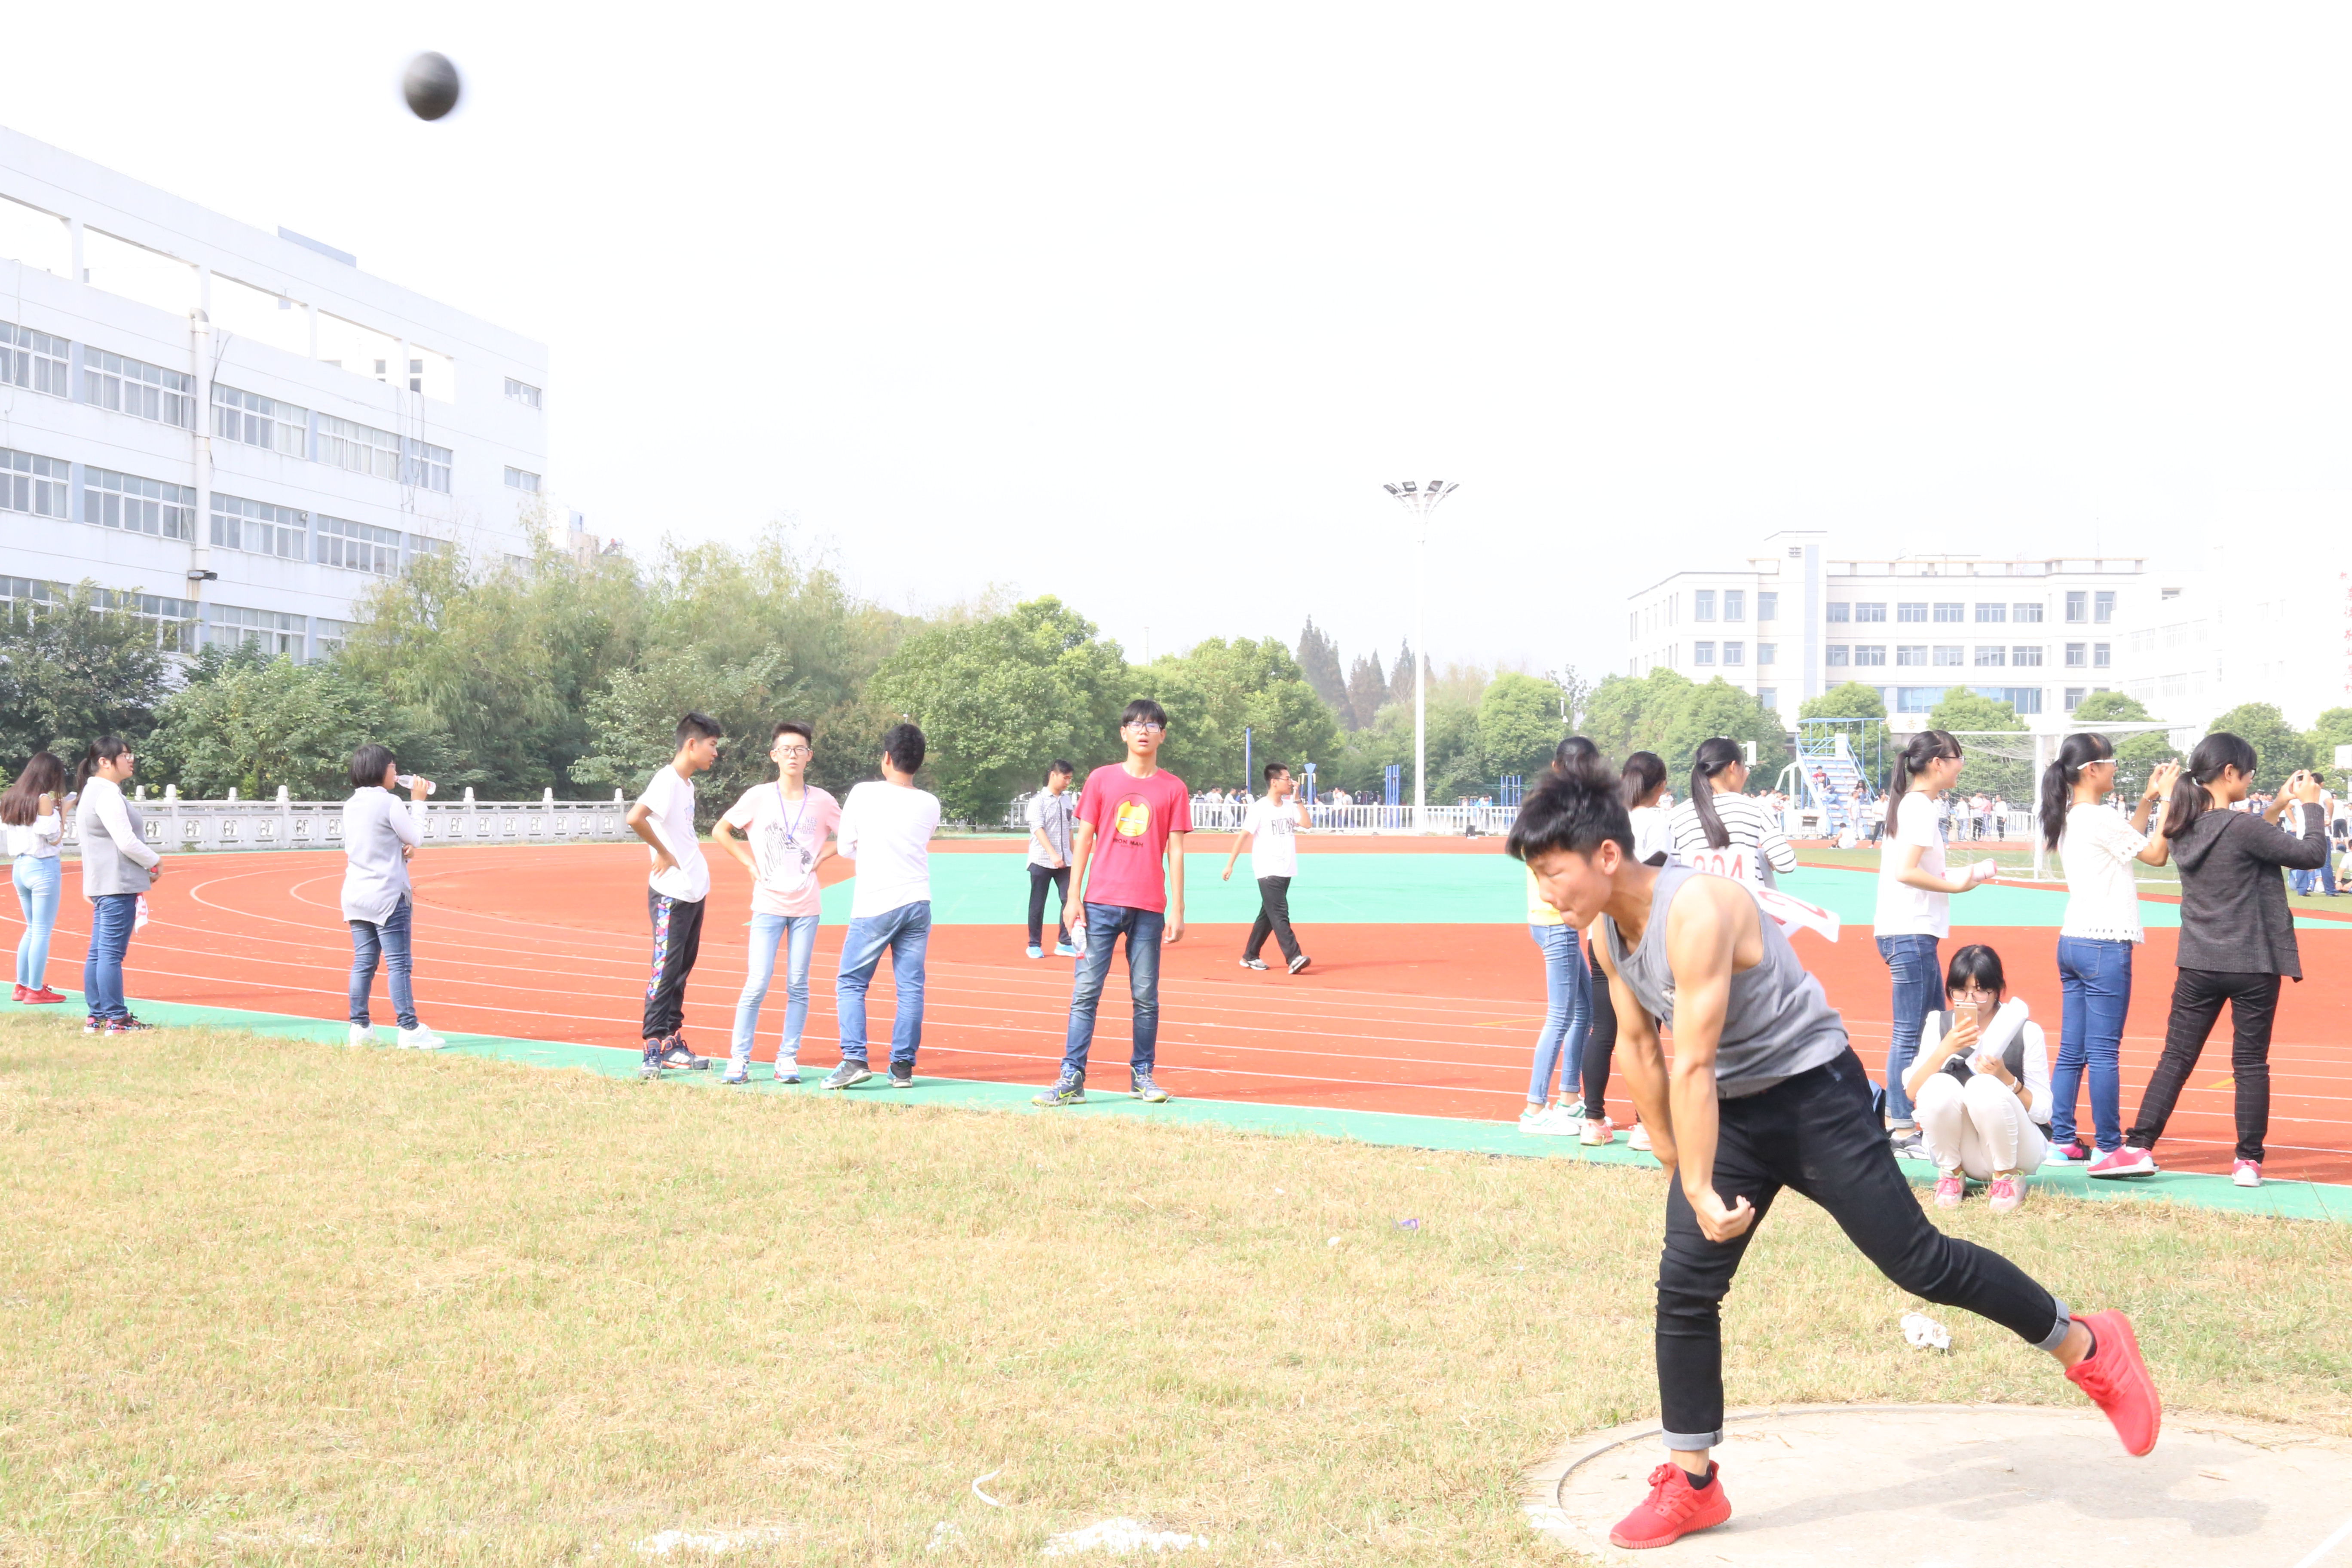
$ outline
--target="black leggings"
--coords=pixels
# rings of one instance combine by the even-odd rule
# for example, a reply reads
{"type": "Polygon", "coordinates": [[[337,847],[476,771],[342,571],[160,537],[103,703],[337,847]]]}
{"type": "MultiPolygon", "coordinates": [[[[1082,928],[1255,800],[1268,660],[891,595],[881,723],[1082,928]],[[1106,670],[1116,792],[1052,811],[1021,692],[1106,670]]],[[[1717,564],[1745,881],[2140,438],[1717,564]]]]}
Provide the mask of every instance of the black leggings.
{"type": "Polygon", "coordinates": [[[2151,1149],[2162,1135],[2188,1075],[2194,1069],[2226,1000],[2231,1007],[2233,1025],[2232,1066],[2236,1137],[2235,1159],[2262,1162],[2270,1111],[2269,1049],[2282,981],[2276,973],[2226,972],[2185,968],[2179,969],[2164,1050],[2126,1141],[2134,1148],[2151,1149]]]}
{"type": "Polygon", "coordinates": [[[1604,1115],[1605,1099],[1617,1026],[1608,980],[1591,940],[1587,940],[1585,953],[1591,982],[1590,1026],[1581,1047],[1580,1072],[1585,1117],[1597,1120],[1604,1115]]]}

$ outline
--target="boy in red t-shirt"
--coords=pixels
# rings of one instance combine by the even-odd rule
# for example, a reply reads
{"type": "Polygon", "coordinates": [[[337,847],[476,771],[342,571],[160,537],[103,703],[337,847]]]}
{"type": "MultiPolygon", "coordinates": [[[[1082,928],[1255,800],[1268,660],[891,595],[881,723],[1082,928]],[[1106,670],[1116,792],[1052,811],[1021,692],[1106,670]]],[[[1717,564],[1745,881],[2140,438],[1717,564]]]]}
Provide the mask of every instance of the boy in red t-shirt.
{"type": "Polygon", "coordinates": [[[1118,940],[1125,934],[1133,1013],[1130,1094],[1148,1102],[1164,1102],[1169,1097],[1153,1080],[1158,1016],[1158,984],[1161,942],[1175,943],[1183,934],[1183,845],[1192,827],[1189,793],[1181,779],[1157,766],[1156,756],[1166,732],[1167,717],[1158,702],[1143,698],[1129,704],[1121,721],[1127,760],[1093,769],[1080,794],[1071,860],[1071,885],[1084,917],[1071,931],[1080,948],[1061,1070],[1056,1085],[1034,1098],[1034,1104],[1050,1107],[1080,1103],[1099,998],[1118,940]]]}

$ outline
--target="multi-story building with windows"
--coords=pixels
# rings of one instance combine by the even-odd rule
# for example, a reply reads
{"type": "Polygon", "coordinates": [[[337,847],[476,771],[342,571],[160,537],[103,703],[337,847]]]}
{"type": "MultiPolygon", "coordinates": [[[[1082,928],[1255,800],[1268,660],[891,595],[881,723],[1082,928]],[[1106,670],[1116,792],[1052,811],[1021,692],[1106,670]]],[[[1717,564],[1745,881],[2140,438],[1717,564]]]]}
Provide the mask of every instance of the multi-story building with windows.
{"type": "Polygon", "coordinates": [[[114,610],[152,619],[168,647],[246,645],[311,658],[335,647],[367,589],[424,554],[457,549],[482,557],[527,554],[541,520],[540,478],[545,471],[544,346],[362,272],[352,256],[284,230],[268,235],[9,131],[0,130],[0,601],[41,603],[88,579],[114,610]]]}
{"type": "Polygon", "coordinates": [[[2075,706],[2093,690],[2126,689],[2126,627],[2141,624],[2154,608],[2144,560],[2115,557],[1999,559],[1956,556],[1873,558],[1835,549],[1824,531],[1785,530],[1738,567],[1681,571],[1630,596],[1627,674],[1639,676],[1664,666],[1702,681],[1720,676],[1792,720],[1801,701],[1850,680],[1877,688],[1894,722],[1918,728],[1951,687],[1964,687],[2011,703],[2032,729],[2064,729],[2075,706]]]}

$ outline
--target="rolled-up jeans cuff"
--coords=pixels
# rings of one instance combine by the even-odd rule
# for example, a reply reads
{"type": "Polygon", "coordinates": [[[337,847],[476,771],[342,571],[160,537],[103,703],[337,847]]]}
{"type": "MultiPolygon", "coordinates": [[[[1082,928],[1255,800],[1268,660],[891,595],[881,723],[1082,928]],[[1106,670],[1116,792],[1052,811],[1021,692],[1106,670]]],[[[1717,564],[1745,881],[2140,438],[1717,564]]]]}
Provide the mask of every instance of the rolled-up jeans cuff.
{"type": "Polygon", "coordinates": [[[2064,1300],[2053,1297],[2056,1311],[2054,1326],[2047,1336],[2037,1343],[2036,1348],[2047,1352],[2055,1352],[2065,1338],[2074,1321],[2070,1310],[2064,1300]]]}
{"type": "Polygon", "coordinates": [[[1693,1452],[1708,1450],[1722,1444],[1724,1432],[1718,1430],[1706,1434],[1682,1434],[1672,1432],[1662,1432],[1662,1437],[1665,1447],[1672,1452],[1693,1452]]]}

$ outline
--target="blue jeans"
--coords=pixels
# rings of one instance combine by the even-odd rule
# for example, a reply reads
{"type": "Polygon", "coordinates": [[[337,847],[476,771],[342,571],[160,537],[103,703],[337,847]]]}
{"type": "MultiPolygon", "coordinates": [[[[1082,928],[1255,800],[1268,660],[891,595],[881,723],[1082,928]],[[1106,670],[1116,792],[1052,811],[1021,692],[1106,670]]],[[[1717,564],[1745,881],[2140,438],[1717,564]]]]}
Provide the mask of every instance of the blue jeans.
{"type": "Polygon", "coordinates": [[[788,916],[756,911],[751,918],[748,979],[737,1004],[731,1044],[731,1059],[735,1072],[745,1070],[750,1061],[758,1014],[772,983],[778,946],[787,936],[786,1008],[777,1063],[795,1062],[809,1008],[809,975],[820,917],[815,914],[788,916]]]}
{"type": "Polygon", "coordinates": [[[363,1026],[370,1025],[369,995],[380,959],[386,971],[387,985],[399,1027],[414,1030],[419,1026],[414,1003],[412,982],[411,900],[404,896],[384,921],[349,921],[353,948],[353,960],[349,980],[350,1022],[363,1026]]]}
{"type": "Polygon", "coordinates": [[[1084,907],[1087,947],[1076,965],[1061,1077],[1083,1081],[1096,1023],[1097,1005],[1119,937],[1125,935],[1133,1019],[1130,1074],[1149,1075],[1155,1066],[1158,1021],[1158,987],[1164,913],[1088,901],[1084,907]]]}
{"type": "Polygon", "coordinates": [[[2134,958],[2133,942],[2060,936],[2056,953],[2063,991],[2062,1031],[2058,1057],[2052,1072],[2053,1104],[2049,1133],[2054,1145],[2075,1142],[2077,1097],[2087,1063],[2096,1148],[2102,1153],[2112,1152],[2123,1143],[2119,1093],[2119,1048],[2129,1005],[2134,958]]]}
{"type": "Polygon", "coordinates": [[[2295,869],[2289,873],[2292,890],[2298,895],[2310,896],[2318,890],[2318,870],[2315,869],[2295,869]]]}
{"type": "Polygon", "coordinates": [[[61,867],[58,858],[27,855],[15,858],[13,881],[26,929],[16,952],[16,983],[35,991],[44,989],[46,966],[60,898],[61,867]]]}
{"type": "Polygon", "coordinates": [[[1578,1076],[1591,1004],[1590,982],[1577,932],[1569,925],[1529,925],[1530,935],[1542,951],[1546,975],[1548,1008],[1536,1047],[1527,1101],[1537,1105],[1548,1100],[1555,1068],[1559,1068],[1563,1095],[1578,1076]]]}
{"type": "Polygon", "coordinates": [[[1891,1121],[1897,1125],[1912,1123],[1912,1105],[1903,1089],[1902,1078],[1916,1056],[1927,1015],[1947,1005],[1937,937],[1920,934],[1877,937],[1876,945],[1893,977],[1892,1038],[1886,1069],[1886,1107],[1891,1121]]]}
{"type": "Polygon", "coordinates": [[[122,967],[135,921],[138,894],[122,893],[99,896],[92,900],[92,928],[84,970],[85,1005],[90,1016],[119,1021],[130,1017],[124,996],[122,967]]]}
{"type": "Polygon", "coordinates": [[[885,950],[888,950],[898,997],[892,1040],[891,1065],[912,1069],[919,1045],[925,994],[925,965],[931,915],[931,903],[925,899],[876,915],[852,918],[848,926],[835,985],[841,1058],[864,1064],[867,1059],[866,997],[870,980],[885,950]]]}

